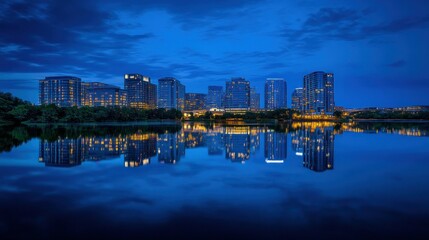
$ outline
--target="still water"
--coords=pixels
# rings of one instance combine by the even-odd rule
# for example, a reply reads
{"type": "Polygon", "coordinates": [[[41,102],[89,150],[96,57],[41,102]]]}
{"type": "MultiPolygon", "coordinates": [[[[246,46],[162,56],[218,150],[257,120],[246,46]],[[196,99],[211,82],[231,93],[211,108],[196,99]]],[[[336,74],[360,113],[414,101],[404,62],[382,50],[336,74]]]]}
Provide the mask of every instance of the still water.
{"type": "Polygon", "coordinates": [[[141,125],[89,125],[0,128],[0,239],[83,239],[90,238],[117,239],[133,238],[140,239],[280,239],[310,238],[314,239],[353,238],[429,238],[429,126],[422,124],[353,124],[335,125],[328,123],[313,123],[285,125],[254,125],[240,124],[228,125],[193,123],[171,124],[152,123],[141,125]]]}

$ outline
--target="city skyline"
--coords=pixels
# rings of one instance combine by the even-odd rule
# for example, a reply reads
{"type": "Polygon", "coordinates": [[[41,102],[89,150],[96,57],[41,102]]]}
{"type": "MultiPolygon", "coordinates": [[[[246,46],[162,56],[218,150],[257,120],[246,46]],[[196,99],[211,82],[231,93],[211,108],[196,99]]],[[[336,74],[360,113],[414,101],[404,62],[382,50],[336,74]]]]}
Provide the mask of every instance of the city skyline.
{"type": "Polygon", "coordinates": [[[426,3],[422,1],[407,2],[398,0],[380,3],[365,0],[346,4],[340,1],[310,3],[306,2],[262,1],[223,1],[214,3],[190,1],[182,4],[169,0],[147,4],[106,1],[93,0],[68,3],[45,1],[6,1],[1,4],[0,26],[4,31],[1,37],[0,84],[4,92],[10,92],[33,103],[37,102],[38,80],[45,76],[72,75],[86,80],[121,86],[122,74],[128,72],[139,72],[157,79],[166,76],[173,76],[189,87],[188,92],[203,92],[210,85],[218,85],[233,76],[242,76],[253,83],[257,89],[262,89],[266,78],[281,77],[288,81],[289,90],[300,87],[303,75],[313,71],[334,72],[336,77],[337,105],[354,108],[372,106],[389,107],[393,106],[426,105],[429,100],[427,93],[429,87],[426,72],[429,63],[424,59],[429,50],[425,47],[428,35],[429,18],[425,10],[426,3]],[[80,18],[74,16],[79,12],[80,18]]]}

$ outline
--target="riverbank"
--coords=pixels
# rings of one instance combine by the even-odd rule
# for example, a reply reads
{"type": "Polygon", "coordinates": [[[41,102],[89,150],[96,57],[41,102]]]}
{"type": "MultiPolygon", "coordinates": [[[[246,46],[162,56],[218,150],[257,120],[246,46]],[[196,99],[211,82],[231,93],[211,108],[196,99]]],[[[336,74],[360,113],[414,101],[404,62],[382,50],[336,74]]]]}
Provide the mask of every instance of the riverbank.
{"type": "Polygon", "coordinates": [[[359,123],[359,122],[366,123],[364,122],[373,123],[429,123],[429,120],[421,119],[354,119],[351,121],[359,123]]]}
{"type": "Polygon", "coordinates": [[[49,122],[45,123],[41,122],[23,122],[22,125],[31,126],[44,126],[48,125],[57,126],[67,125],[88,126],[146,126],[167,125],[177,125],[181,123],[181,121],[177,120],[165,120],[160,119],[156,120],[135,121],[115,122],[81,122],[83,123],[78,122],[74,123],[62,122],[49,122]]]}

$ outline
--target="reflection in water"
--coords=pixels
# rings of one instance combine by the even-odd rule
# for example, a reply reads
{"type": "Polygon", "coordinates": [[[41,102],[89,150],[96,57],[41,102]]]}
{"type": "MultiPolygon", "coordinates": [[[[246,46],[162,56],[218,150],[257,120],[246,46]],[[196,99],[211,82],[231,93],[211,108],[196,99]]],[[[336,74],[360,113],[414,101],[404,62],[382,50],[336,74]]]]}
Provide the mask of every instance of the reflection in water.
{"type": "Polygon", "coordinates": [[[225,153],[225,158],[231,160],[231,162],[239,162],[243,163],[250,158],[250,127],[246,127],[226,127],[224,135],[226,152],[225,153]]]}
{"type": "Polygon", "coordinates": [[[156,155],[157,143],[157,135],[152,133],[149,134],[137,133],[128,137],[122,141],[126,147],[124,158],[124,167],[138,167],[144,165],[150,164],[150,158],[156,155]]]}
{"type": "Polygon", "coordinates": [[[177,132],[175,133],[170,133],[160,134],[158,137],[158,161],[161,163],[172,164],[176,164],[180,159],[180,157],[185,155],[185,145],[183,132],[177,132]]]}
{"type": "Polygon", "coordinates": [[[49,239],[78,238],[84,236],[97,236],[110,239],[141,238],[142,228],[147,239],[227,239],[337,238],[341,239],[364,238],[366,234],[378,239],[394,236],[406,239],[421,235],[424,240],[428,237],[429,192],[427,188],[428,156],[428,138],[351,133],[357,128],[369,133],[388,131],[424,133],[426,128],[411,126],[410,130],[402,131],[403,126],[361,126],[312,123],[254,126],[184,123],[178,127],[118,126],[80,125],[30,129],[24,127],[1,129],[0,151],[5,151],[26,141],[30,142],[11,152],[0,154],[1,173],[0,202],[0,233],[18,239],[49,239]],[[80,166],[72,169],[60,170],[54,167],[69,167],[80,166]],[[331,171],[334,167],[334,140],[336,159],[335,172],[331,171]],[[245,165],[229,163],[232,161],[246,163],[245,165]],[[38,150],[41,164],[37,162],[38,150]],[[101,161],[96,164],[85,161],[101,161]]]}
{"type": "Polygon", "coordinates": [[[276,132],[272,131],[267,131],[265,134],[265,145],[264,154],[266,159],[264,160],[268,163],[283,163],[285,159],[286,161],[287,155],[287,134],[285,133],[276,132]]]}
{"type": "Polygon", "coordinates": [[[39,161],[48,166],[67,167],[78,166],[84,161],[97,161],[118,158],[123,154],[125,167],[137,167],[150,164],[152,158],[157,156],[159,163],[172,164],[178,163],[185,154],[185,149],[198,148],[207,148],[208,156],[223,155],[232,162],[244,163],[260,150],[262,132],[265,163],[283,163],[287,157],[287,143],[288,133],[290,134],[292,150],[297,156],[302,157],[303,166],[315,172],[321,172],[334,169],[334,134],[341,134],[346,131],[376,133],[382,132],[387,133],[407,134],[414,136],[423,136],[427,131],[423,128],[412,128],[406,129],[394,125],[382,126],[363,124],[346,124],[340,125],[333,123],[311,122],[309,123],[295,123],[285,128],[275,128],[276,131],[266,127],[240,125],[232,126],[212,125],[208,126],[200,123],[185,123],[181,130],[169,129],[163,127],[147,129],[122,130],[118,132],[111,129],[105,134],[100,134],[96,128],[84,131],[91,133],[86,135],[78,130],[61,130],[56,134],[49,132],[49,140],[44,139],[40,140],[39,161]]]}
{"type": "Polygon", "coordinates": [[[208,132],[206,135],[206,140],[208,151],[208,155],[222,155],[223,153],[223,145],[224,143],[223,136],[221,133],[215,132],[208,132]]]}
{"type": "Polygon", "coordinates": [[[333,127],[316,127],[314,128],[304,128],[297,130],[291,134],[292,140],[292,148],[295,152],[297,156],[303,156],[303,166],[313,171],[318,172],[322,172],[326,170],[332,170],[334,165],[334,131],[333,127]]]}
{"type": "Polygon", "coordinates": [[[39,162],[44,162],[45,166],[66,167],[71,167],[76,166],[81,164],[84,159],[83,148],[85,146],[82,137],[77,139],[60,139],[53,142],[49,142],[45,140],[41,140],[40,144],[39,153],[39,162]]]}

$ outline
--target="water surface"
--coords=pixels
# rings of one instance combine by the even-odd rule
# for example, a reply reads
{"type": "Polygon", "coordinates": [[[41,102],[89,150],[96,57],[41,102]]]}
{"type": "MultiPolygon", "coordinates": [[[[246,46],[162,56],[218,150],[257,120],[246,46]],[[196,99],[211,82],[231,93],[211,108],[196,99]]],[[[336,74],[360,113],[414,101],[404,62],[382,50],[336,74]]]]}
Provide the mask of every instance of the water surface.
{"type": "Polygon", "coordinates": [[[329,123],[314,123],[270,126],[238,124],[229,126],[216,124],[184,123],[180,125],[83,125],[2,128],[0,132],[0,238],[37,239],[92,238],[179,239],[276,239],[313,238],[317,239],[348,238],[385,238],[389,237],[428,238],[429,217],[429,137],[428,126],[420,124],[361,124],[333,125],[329,123]]]}

